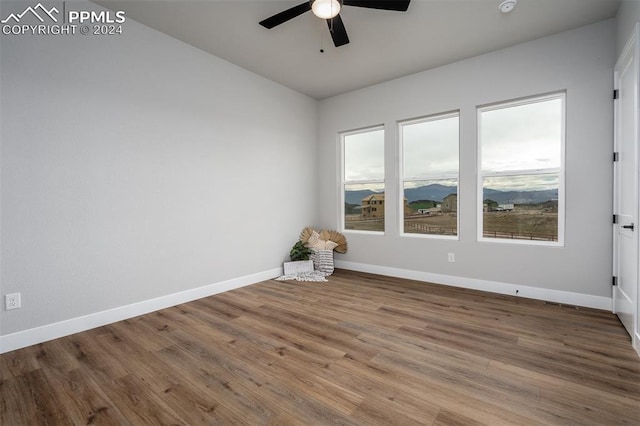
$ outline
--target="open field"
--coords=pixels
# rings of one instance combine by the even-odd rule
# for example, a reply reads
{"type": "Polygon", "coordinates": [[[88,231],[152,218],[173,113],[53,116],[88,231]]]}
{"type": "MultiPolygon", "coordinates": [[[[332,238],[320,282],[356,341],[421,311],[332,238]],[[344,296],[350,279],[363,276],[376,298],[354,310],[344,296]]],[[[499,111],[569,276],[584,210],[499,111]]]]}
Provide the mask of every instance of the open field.
{"type": "Polygon", "coordinates": [[[404,232],[407,233],[426,234],[435,235],[457,235],[457,213],[445,213],[447,214],[433,215],[415,215],[404,218],[404,232]]]}
{"type": "Polygon", "coordinates": [[[359,214],[354,215],[346,215],[345,219],[345,229],[350,230],[376,231],[380,232],[384,232],[384,218],[366,219],[362,219],[359,214]]]}
{"type": "Polygon", "coordinates": [[[558,216],[557,212],[547,212],[536,210],[516,210],[512,212],[485,212],[483,218],[484,237],[537,240],[550,241],[557,241],[557,237],[558,231],[557,227],[558,221],[558,216]]]}
{"type": "MultiPolygon", "coordinates": [[[[557,241],[558,227],[558,212],[519,206],[512,212],[483,212],[483,232],[485,238],[519,239],[545,241],[557,241]]],[[[424,215],[417,214],[406,217],[404,221],[404,233],[439,235],[457,235],[457,213],[447,213],[446,214],[424,215]]],[[[384,232],[384,218],[370,219],[363,219],[358,215],[346,215],[346,229],[384,232]]]]}

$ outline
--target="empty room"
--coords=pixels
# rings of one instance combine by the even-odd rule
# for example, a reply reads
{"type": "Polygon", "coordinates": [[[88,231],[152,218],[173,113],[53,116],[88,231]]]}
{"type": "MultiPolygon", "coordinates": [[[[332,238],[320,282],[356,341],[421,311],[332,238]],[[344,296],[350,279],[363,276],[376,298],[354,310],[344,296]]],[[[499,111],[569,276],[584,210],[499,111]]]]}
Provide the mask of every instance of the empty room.
{"type": "Polygon", "coordinates": [[[0,422],[8,426],[106,424],[179,425],[640,425],[640,146],[640,0],[4,0],[0,1],[0,422]]]}

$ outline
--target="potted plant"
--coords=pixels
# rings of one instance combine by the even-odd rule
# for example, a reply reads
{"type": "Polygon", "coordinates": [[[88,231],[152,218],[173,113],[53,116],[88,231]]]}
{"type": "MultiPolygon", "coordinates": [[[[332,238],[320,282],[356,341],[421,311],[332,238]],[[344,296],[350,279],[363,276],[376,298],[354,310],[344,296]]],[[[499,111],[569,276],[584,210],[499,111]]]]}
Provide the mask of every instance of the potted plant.
{"type": "Polygon", "coordinates": [[[305,243],[301,241],[297,241],[291,249],[290,254],[291,261],[304,261],[308,260],[313,252],[310,247],[306,247],[305,243]]]}
{"type": "Polygon", "coordinates": [[[309,258],[313,254],[313,250],[305,245],[305,243],[301,241],[297,241],[291,249],[290,254],[291,262],[284,262],[284,276],[308,272],[313,272],[313,263],[309,258]]]}

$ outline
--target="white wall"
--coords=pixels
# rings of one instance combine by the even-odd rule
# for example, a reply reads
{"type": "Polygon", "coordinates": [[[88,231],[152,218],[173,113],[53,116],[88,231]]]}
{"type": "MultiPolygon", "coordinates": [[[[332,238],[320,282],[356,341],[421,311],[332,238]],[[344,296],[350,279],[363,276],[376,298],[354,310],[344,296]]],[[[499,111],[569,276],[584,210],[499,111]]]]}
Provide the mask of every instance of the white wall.
{"type": "MultiPolygon", "coordinates": [[[[209,285],[265,272],[274,277],[302,228],[314,220],[317,208],[313,192],[318,168],[313,160],[316,150],[317,102],[133,21],[125,21],[123,36],[0,36],[1,127],[1,294],[22,292],[22,309],[1,312],[0,335],[10,334],[209,285]]],[[[94,3],[73,3],[75,9],[100,10],[94,3]]],[[[5,3],[2,16],[10,12],[5,3]]]]}
{"type": "Polygon", "coordinates": [[[640,0],[622,0],[618,9],[616,17],[618,27],[617,28],[617,37],[616,44],[618,57],[620,55],[633,30],[636,23],[640,21],[640,0]]]}
{"type": "Polygon", "coordinates": [[[464,279],[511,284],[574,294],[594,296],[599,306],[611,299],[612,246],[611,220],[612,210],[612,71],[615,60],[616,26],[614,19],[569,31],[321,101],[319,110],[320,160],[320,202],[324,207],[321,218],[322,226],[338,227],[339,207],[338,132],[384,123],[386,130],[386,162],[387,200],[398,200],[398,155],[397,120],[460,109],[461,140],[460,211],[460,241],[399,237],[399,218],[396,209],[387,209],[385,236],[348,233],[349,253],[338,257],[344,264],[370,270],[395,271],[408,276],[422,276],[412,272],[424,272],[452,283],[465,283],[464,279]],[[561,90],[567,91],[566,179],[566,230],[564,247],[547,247],[477,242],[476,207],[476,106],[506,100],[561,90]],[[456,253],[456,263],[447,263],[447,252],[456,253]]]}

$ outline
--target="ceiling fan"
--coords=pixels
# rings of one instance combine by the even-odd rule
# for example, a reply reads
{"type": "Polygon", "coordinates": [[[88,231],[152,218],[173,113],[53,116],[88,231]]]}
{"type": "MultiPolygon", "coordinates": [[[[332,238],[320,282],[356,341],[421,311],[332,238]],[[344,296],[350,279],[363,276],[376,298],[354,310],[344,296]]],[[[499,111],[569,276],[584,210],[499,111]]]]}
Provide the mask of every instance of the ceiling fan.
{"type": "Polygon", "coordinates": [[[318,17],[326,20],[335,46],[338,47],[349,43],[349,39],[343,22],[339,14],[342,6],[352,6],[376,9],[396,11],[407,11],[410,0],[310,0],[263,20],[259,24],[268,29],[272,28],[311,10],[318,17]]]}

